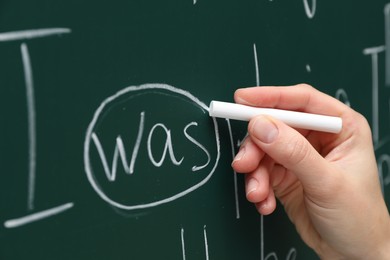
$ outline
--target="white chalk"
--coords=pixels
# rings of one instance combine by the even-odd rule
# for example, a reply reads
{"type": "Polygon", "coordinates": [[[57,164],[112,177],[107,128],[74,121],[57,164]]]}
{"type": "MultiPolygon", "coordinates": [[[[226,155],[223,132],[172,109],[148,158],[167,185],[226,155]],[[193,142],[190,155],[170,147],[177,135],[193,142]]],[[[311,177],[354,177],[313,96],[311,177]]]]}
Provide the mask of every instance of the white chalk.
{"type": "Polygon", "coordinates": [[[339,133],[342,128],[342,119],[339,117],[330,116],[291,111],[278,109],[253,107],[239,104],[216,101],[211,101],[209,109],[209,115],[212,117],[216,117],[247,121],[248,121],[252,118],[259,115],[268,115],[280,120],[292,127],[302,129],[312,130],[333,133],[339,133]]]}

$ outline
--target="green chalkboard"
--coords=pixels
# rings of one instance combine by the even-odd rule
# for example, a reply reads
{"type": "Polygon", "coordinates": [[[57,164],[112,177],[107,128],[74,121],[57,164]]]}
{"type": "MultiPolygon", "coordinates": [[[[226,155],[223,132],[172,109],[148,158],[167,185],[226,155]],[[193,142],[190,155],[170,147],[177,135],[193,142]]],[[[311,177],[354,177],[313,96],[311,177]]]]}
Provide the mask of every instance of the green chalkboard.
{"type": "Polygon", "coordinates": [[[259,85],[288,85],[305,82],[349,104],[368,118],[373,130],[373,138],[384,195],[390,206],[390,36],[389,9],[385,0],[337,1],[304,0],[292,1],[263,0],[237,1],[230,0],[118,1],[1,0],[0,8],[0,259],[262,259],[316,259],[315,255],[301,240],[281,207],[271,216],[261,217],[245,198],[243,176],[235,174],[230,165],[233,156],[246,133],[246,123],[208,117],[207,108],[211,100],[233,101],[233,91],[240,87],[259,85]]]}

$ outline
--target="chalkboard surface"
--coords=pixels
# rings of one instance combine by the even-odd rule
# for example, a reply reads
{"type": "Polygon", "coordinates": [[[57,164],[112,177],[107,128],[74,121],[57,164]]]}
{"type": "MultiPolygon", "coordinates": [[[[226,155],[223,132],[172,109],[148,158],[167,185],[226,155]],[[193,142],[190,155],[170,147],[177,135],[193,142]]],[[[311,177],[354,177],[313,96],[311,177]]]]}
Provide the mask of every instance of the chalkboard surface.
{"type": "Polygon", "coordinates": [[[304,0],[290,1],[265,0],[257,1],[186,0],[166,1],[51,1],[3,0],[0,4],[0,212],[0,259],[290,259],[316,259],[315,254],[302,242],[281,207],[272,216],[260,217],[244,195],[243,176],[235,174],[230,166],[231,160],[246,132],[246,123],[209,118],[207,111],[210,100],[232,101],[235,88],[258,85],[287,85],[306,82],[352,106],[366,116],[372,127],[379,172],[385,197],[390,206],[390,8],[384,0],[338,1],[304,0]]]}

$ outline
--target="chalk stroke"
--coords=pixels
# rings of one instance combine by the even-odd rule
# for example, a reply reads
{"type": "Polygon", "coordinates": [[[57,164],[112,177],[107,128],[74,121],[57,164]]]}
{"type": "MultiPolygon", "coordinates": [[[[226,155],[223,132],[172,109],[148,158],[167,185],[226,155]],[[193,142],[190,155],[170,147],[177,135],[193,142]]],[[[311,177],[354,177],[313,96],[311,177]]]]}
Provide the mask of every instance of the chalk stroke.
{"type": "Polygon", "coordinates": [[[385,46],[379,46],[377,47],[367,48],[363,50],[363,54],[366,55],[371,55],[372,69],[372,127],[373,141],[376,145],[379,141],[379,92],[378,59],[378,54],[384,51],[385,51],[385,46]]]}
{"type": "Polygon", "coordinates": [[[297,252],[295,248],[291,248],[286,258],[286,259],[291,260],[295,260],[296,258],[297,252]]]}
{"type": "MultiPolygon", "coordinates": [[[[235,197],[236,214],[236,218],[239,219],[240,217],[239,203],[238,194],[238,190],[237,175],[236,171],[233,170],[234,185],[235,197]]],[[[229,119],[226,119],[227,124],[229,133],[230,142],[231,148],[232,156],[233,160],[235,156],[235,152],[233,138],[231,126],[230,121],[229,119]]]]}
{"type": "Polygon", "coordinates": [[[138,132],[136,141],[134,146],[130,163],[127,162],[127,156],[121,136],[116,137],[116,145],[114,149],[114,153],[112,163],[111,171],[110,171],[107,160],[105,155],[104,150],[99,139],[97,135],[93,132],[91,136],[99,155],[101,162],[102,162],[104,171],[108,180],[112,182],[116,180],[116,176],[118,156],[120,155],[124,171],[128,174],[134,174],[134,167],[135,163],[138,153],[143,134],[144,129],[145,113],[143,110],[140,114],[140,120],[138,132]]]}
{"type": "Polygon", "coordinates": [[[205,246],[206,260],[209,260],[208,243],[207,236],[206,225],[204,225],[204,242],[205,246]]]}
{"type": "Polygon", "coordinates": [[[316,10],[316,2],[317,2],[316,0],[312,0],[312,5],[311,9],[308,3],[308,0],[303,0],[305,12],[308,18],[311,19],[315,16],[316,10]]]}
{"type": "MultiPolygon", "coordinates": [[[[134,173],[134,167],[135,163],[139,150],[142,139],[143,131],[144,131],[145,117],[145,111],[142,111],[140,114],[140,120],[138,132],[135,146],[134,146],[130,164],[129,169],[129,173],[132,174],[134,173]]],[[[123,141],[122,144],[122,150],[124,151],[123,141]]],[[[122,158],[122,162],[124,162],[124,158],[122,158]]],[[[125,156],[124,154],[123,156],[125,156]]]]}
{"type": "MultiPolygon", "coordinates": [[[[286,257],[286,260],[295,260],[296,258],[296,250],[295,248],[291,248],[288,253],[286,257]]],[[[277,254],[274,252],[269,253],[266,257],[265,260],[267,260],[271,258],[275,259],[273,260],[278,260],[277,254]]]]}
{"type": "MultiPolygon", "coordinates": [[[[209,248],[207,234],[206,225],[204,225],[203,230],[204,241],[205,251],[205,259],[208,260],[209,260],[209,248]]],[[[186,260],[185,245],[184,232],[184,228],[181,228],[181,240],[182,258],[184,260],[186,260]]]]}
{"type": "Polygon", "coordinates": [[[259,86],[260,86],[260,76],[259,71],[258,58],[256,44],[253,44],[254,58],[255,62],[255,66],[256,80],[256,85],[259,86]]]}
{"type": "MultiPolygon", "coordinates": [[[[288,260],[295,260],[296,258],[297,252],[295,248],[291,248],[288,253],[285,259],[288,260]]],[[[265,260],[267,260],[271,258],[275,259],[273,260],[278,260],[277,254],[274,252],[269,253],[266,257],[265,260]]]]}
{"type": "Polygon", "coordinates": [[[34,210],[35,183],[36,175],[36,121],[34,89],[32,69],[30,57],[27,46],[24,42],[21,46],[21,52],[23,64],[25,82],[26,90],[27,110],[28,128],[28,145],[29,149],[28,154],[28,187],[27,210],[34,210]]]}
{"type": "Polygon", "coordinates": [[[198,126],[198,123],[196,122],[191,122],[185,127],[183,131],[185,136],[189,140],[202,150],[207,156],[207,161],[204,165],[200,166],[196,166],[196,165],[192,167],[192,171],[198,171],[206,167],[207,167],[211,160],[211,158],[210,154],[207,149],[191,136],[187,133],[187,129],[191,126],[198,126]]]}
{"type": "Polygon", "coordinates": [[[390,157],[388,154],[384,154],[379,157],[377,162],[378,166],[378,171],[381,185],[382,189],[382,194],[384,194],[384,187],[390,184],[390,157]],[[384,168],[387,169],[387,173],[385,177],[384,171],[384,168]],[[386,166],[386,167],[383,166],[387,165],[386,166]]]}
{"type": "Polygon", "coordinates": [[[308,64],[306,64],[306,70],[309,74],[311,71],[311,66],[308,64]]]}
{"type": "Polygon", "coordinates": [[[182,253],[182,259],[185,260],[186,260],[185,247],[184,234],[184,230],[185,229],[181,228],[181,237],[182,253]]]}
{"type": "Polygon", "coordinates": [[[347,94],[345,90],[343,89],[339,89],[336,91],[335,98],[342,102],[346,105],[350,107],[351,107],[351,105],[347,94]]]}
{"type": "Polygon", "coordinates": [[[262,215],[260,215],[260,259],[263,260],[264,260],[264,216],[262,215]]]}
{"type": "Polygon", "coordinates": [[[382,45],[380,46],[366,48],[363,50],[363,54],[366,55],[371,55],[380,53],[386,51],[386,47],[382,45]]]}
{"type": "Polygon", "coordinates": [[[60,206],[55,207],[50,209],[39,212],[19,218],[8,220],[4,222],[4,226],[7,228],[14,228],[18,227],[34,222],[53,216],[63,212],[70,209],[74,206],[74,203],[67,203],[60,206]]]}
{"type": "Polygon", "coordinates": [[[174,165],[181,165],[182,162],[184,158],[183,156],[178,162],[174,154],[173,146],[171,138],[171,133],[169,129],[163,124],[159,123],[154,125],[150,131],[147,142],[148,154],[149,158],[153,164],[157,167],[160,167],[165,160],[167,149],[169,153],[171,160],[174,165]],[[164,150],[162,155],[160,161],[157,162],[154,157],[152,153],[152,147],[151,149],[152,141],[152,137],[154,132],[157,127],[158,127],[162,128],[165,133],[167,138],[166,139],[164,150]]]}
{"type": "Polygon", "coordinates": [[[390,3],[386,4],[384,9],[385,17],[385,46],[386,50],[385,62],[385,81],[387,86],[389,86],[390,84],[390,3]]]}
{"type": "Polygon", "coordinates": [[[26,30],[0,33],[0,42],[14,41],[19,40],[26,40],[51,36],[64,34],[69,33],[71,33],[71,29],[67,28],[48,28],[44,29],[38,29],[26,30]]]}
{"type": "Polygon", "coordinates": [[[245,139],[246,137],[247,139],[248,134],[249,133],[247,133],[242,140],[238,139],[236,144],[237,148],[238,146],[239,148],[245,139]]]}
{"type": "Polygon", "coordinates": [[[273,258],[276,260],[278,259],[278,258],[275,252],[273,252],[269,253],[266,257],[265,260],[267,260],[272,257],[273,258]]]}
{"type": "MultiPolygon", "coordinates": [[[[117,137],[116,141],[117,144],[114,150],[113,161],[112,166],[112,170],[110,171],[104,151],[100,141],[97,135],[93,131],[92,136],[91,136],[99,155],[103,165],[104,171],[108,180],[111,181],[115,181],[116,177],[117,164],[118,156],[118,150],[124,145],[120,145],[122,142],[121,137],[117,137]]],[[[126,165],[125,170],[127,173],[126,169],[128,169],[126,165]]],[[[124,161],[123,164],[127,164],[124,161]]]]}
{"type": "Polygon", "coordinates": [[[255,63],[256,79],[256,85],[259,86],[260,86],[260,80],[259,69],[258,62],[257,51],[256,44],[253,44],[254,57],[255,63]]]}
{"type": "Polygon", "coordinates": [[[187,91],[164,84],[154,83],[156,84],[146,84],[138,86],[130,86],[117,92],[103,101],[95,112],[91,121],[87,129],[84,144],[84,167],[88,180],[95,191],[104,201],[115,207],[126,210],[143,209],[153,207],[174,201],[192,192],[207,183],[214,173],[217,167],[220,157],[220,148],[219,131],[216,118],[212,118],[213,122],[216,141],[216,151],[217,153],[214,165],[212,167],[209,174],[202,180],[198,183],[191,187],[172,196],[159,200],[148,203],[137,205],[126,205],[115,201],[106,195],[97,182],[94,176],[90,158],[90,152],[91,140],[93,140],[94,131],[93,130],[99,117],[105,108],[112,102],[123,95],[136,91],[144,91],[148,90],[153,91],[157,89],[168,91],[181,95],[197,105],[205,111],[209,110],[208,106],[202,102],[197,98],[187,91]]]}

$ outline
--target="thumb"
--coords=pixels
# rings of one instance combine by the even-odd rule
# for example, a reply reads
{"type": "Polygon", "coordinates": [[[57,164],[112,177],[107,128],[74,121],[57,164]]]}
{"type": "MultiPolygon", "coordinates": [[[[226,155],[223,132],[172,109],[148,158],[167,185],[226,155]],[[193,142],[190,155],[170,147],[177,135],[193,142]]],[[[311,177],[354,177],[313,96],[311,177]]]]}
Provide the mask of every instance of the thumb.
{"type": "Polygon", "coordinates": [[[259,147],[262,150],[276,162],[296,175],[303,185],[304,188],[314,188],[321,187],[323,181],[330,167],[328,163],[312,146],[307,139],[294,129],[288,126],[282,122],[273,118],[266,116],[257,116],[251,120],[248,127],[248,131],[251,138],[259,147]]]}

